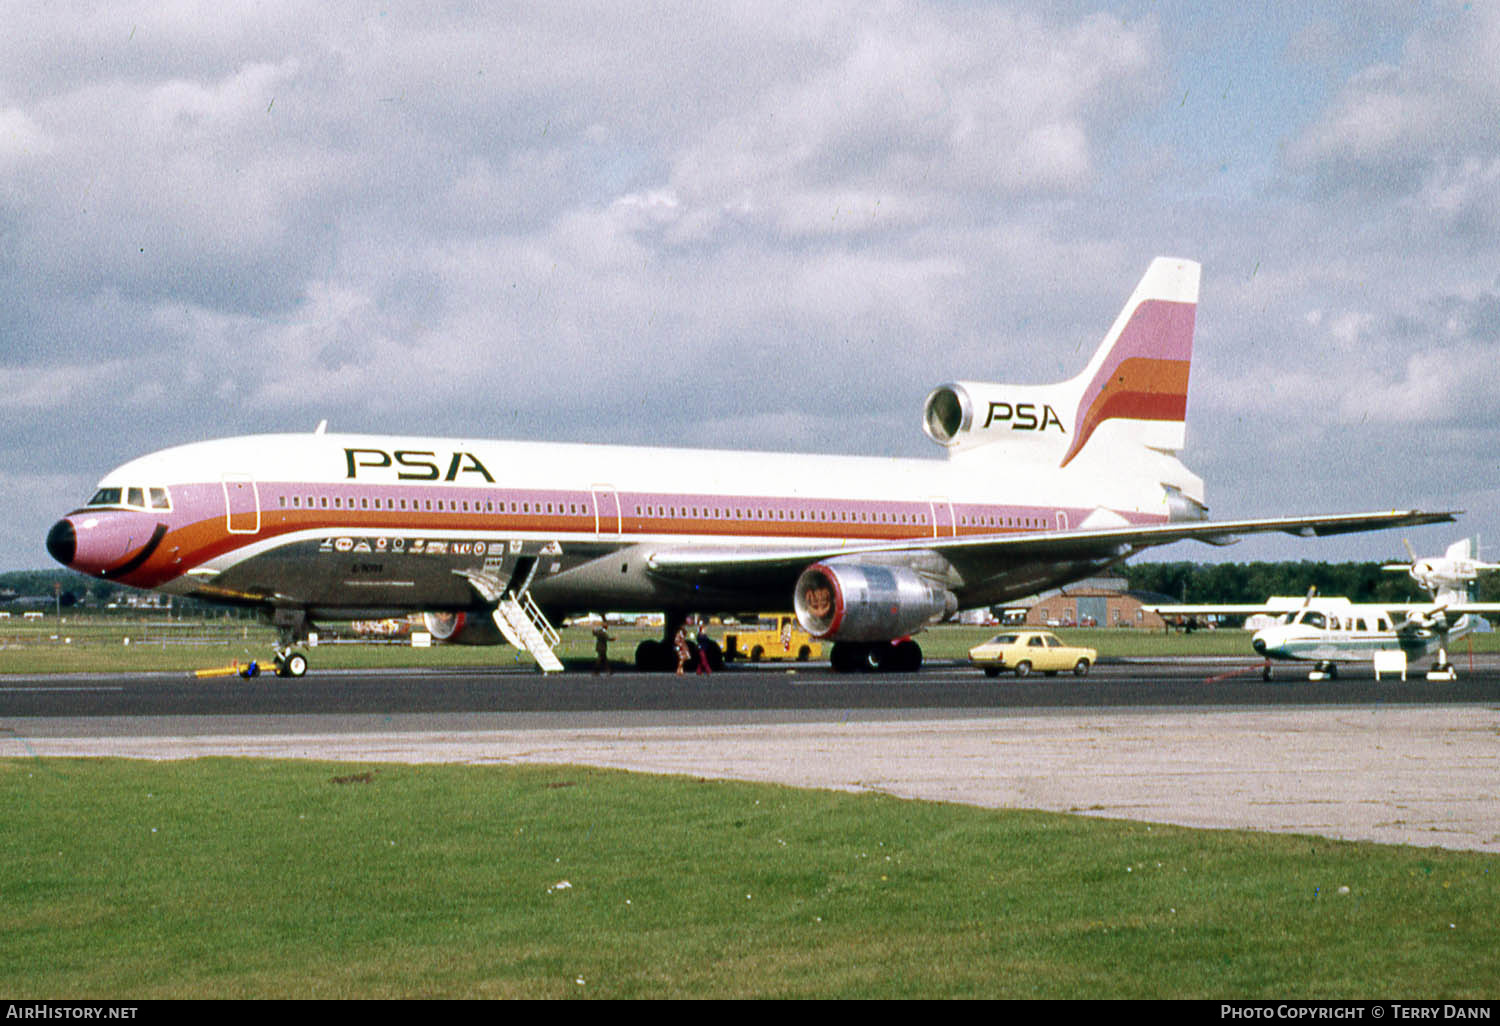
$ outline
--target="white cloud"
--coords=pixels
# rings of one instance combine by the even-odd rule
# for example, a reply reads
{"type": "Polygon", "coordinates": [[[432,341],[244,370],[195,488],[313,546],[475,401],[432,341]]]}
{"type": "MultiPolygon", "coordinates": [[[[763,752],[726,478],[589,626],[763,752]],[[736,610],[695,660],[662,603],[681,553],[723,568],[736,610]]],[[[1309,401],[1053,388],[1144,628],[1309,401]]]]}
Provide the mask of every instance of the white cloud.
{"type": "MultiPolygon", "coordinates": [[[[36,474],[54,457],[103,463],[202,435],[308,426],[327,415],[340,428],[805,448],[807,409],[837,409],[842,451],[930,453],[916,414],[927,387],[957,377],[1043,382],[1077,373],[1151,257],[1162,252],[1205,260],[1188,462],[1223,472],[1221,513],[1289,512],[1300,500],[1240,471],[1269,437],[1295,438],[1299,425],[1332,431],[1362,415],[1372,437],[1404,440],[1473,413],[1494,390],[1497,209],[1496,19],[1488,9],[1295,16],[1285,39],[1258,23],[1226,53],[1193,49],[1225,15],[1212,5],[1151,5],[1147,18],[1071,5],[797,2],[744,5],[567,3],[506,11],[238,2],[124,3],[12,11],[0,43],[0,407],[21,416],[6,458],[36,474]],[[1213,105],[1192,70],[1249,54],[1310,61],[1326,74],[1354,67],[1323,108],[1238,107],[1241,90],[1217,90],[1213,105]],[[1271,187],[1220,154],[1224,123],[1287,126],[1281,179],[1271,187]],[[1398,45],[1357,49],[1339,29],[1353,16],[1375,24],[1398,45]],[[35,444],[37,420],[87,425],[60,442],[64,458],[35,444]]],[[[1381,497],[1391,480],[1366,477],[1320,498],[1381,497]]],[[[40,525],[55,511],[5,511],[40,525]]]]}
{"type": "Polygon", "coordinates": [[[25,111],[15,107],[0,108],[0,168],[23,161],[40,159],[49,155],[53,148],[53,142],[25,111]]]}
{"type": "Polygon", "coordinates": [[[1327,111],[1289,143],[1285,153],[1293,171],[1314,176],[1321,189],[1411,193],[1429,188],[1432,178],[1478,158],[1486,161],[1500,140],[1500,126],[1492,114],[1500,102],[1500,67],[1493,58],[1500,49],[1500,11],[1490,5],[1464,5],[1441,11],[1408,38],[1397,60],[1373,64],[1351,77],[1327,111]]]}

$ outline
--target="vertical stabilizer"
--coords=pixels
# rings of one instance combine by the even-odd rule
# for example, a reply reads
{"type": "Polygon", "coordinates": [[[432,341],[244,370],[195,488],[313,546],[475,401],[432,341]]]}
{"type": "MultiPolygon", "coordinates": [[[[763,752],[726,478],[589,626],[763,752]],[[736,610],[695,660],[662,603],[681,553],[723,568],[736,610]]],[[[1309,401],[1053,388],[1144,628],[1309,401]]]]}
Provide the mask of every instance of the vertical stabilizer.
{"type": "Polygon", "coordinates": [[[1172,258],[1155,258],[1082,373],[1068,381],[1047,385],[1017,385],[964,381],[941,386],[928,395],[924,409],[924,431],[952,454],[973,452],[1042,466],[1065,467],[1084,454],[1108,467],[1121,452],[1177,452],[1185,444],[1186,401],[1200,272],[1197,262],[1172,258]]]}
{"type": "Polygon", "coordinates": [[[1107,423],[1111,422],[1110,440],[1176,452],[1184,447],[1188,383],[1201,267],[1195,262],[1169,258],[1155,259],[1084,372],[1071,383],[1079,388],[1070,443],[1060,463],[1066,467],[1107,423]]]}

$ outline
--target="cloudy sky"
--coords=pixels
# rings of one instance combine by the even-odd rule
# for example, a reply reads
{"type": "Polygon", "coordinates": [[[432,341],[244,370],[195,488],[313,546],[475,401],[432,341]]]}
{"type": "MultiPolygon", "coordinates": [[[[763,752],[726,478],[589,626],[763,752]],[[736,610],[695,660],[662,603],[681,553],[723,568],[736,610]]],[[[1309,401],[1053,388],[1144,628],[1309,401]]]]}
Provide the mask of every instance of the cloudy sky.
{"type": "MultiPolygon", "coordinates": [[[[1408,507],[1468,510],[1462,526],[1412,531],[1413,543],[1434,553],[1462,532],[1500,539],[1500,62],[1500,4],[1362,0],[1285,6],[1179,2],[971,4],[910,2],[421,4],[60,0],[8,10],[0,60],[0,570],[49,566],[43,535],[113,465],[173,443],[260,431],[340,430],[800,450],[828,447],[813,423],[835,416],[846,453],[939,456],[920,430],[920,404],[931,386],[956,378],[1045,383],[1079,371],[1153,255],[1187,256],[1204,264],[1184,461],[1206,479],[1215,518],[1408,507]]],[[[1222,553],[1231,558],[1381,559],[1401,551],[1389,533],[1329,541],[1257,540],[1222,553]]],[[[1157,558],[1210,558],[1206,546],[1176,546],[1157,558]]]]}

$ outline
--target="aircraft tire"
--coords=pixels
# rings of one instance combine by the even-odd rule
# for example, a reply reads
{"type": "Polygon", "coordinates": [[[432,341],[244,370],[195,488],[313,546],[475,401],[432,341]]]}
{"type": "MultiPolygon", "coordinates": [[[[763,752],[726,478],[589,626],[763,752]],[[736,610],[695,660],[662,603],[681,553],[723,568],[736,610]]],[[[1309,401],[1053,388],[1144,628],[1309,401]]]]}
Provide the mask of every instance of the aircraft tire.
{"type": "Polygon", "coordinates": [[[843,673],[868,672],[877,666],[870,661],[870,646],[861,643],[849,642],[839,642],[834,644],[830,657],[831,668],[836,672],[843,673]]]}
{"type": "Polygon", "coordinates": [[[914,641],[907,639],[897,644],[884,660],[883,668],[898,672],[911,673],[920,670],[922,663],[922,654],[920,646],[914,641]]]}
{"type": "Polygon", "coordinates": [[[642,672],[661,672],[675,668],[675,658],[665,642],[654,639],[645,639],[637,646],[635,654],[635,668],[642,672]]]}

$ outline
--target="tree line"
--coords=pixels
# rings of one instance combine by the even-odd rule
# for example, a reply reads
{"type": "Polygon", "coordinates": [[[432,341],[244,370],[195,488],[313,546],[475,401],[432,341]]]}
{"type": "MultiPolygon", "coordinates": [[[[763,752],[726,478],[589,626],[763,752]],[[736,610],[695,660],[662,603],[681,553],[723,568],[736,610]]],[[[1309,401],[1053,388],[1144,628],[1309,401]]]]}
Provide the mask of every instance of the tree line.
{"type": "MultiPolygon", "coordinates": [[[[1131,590],[1157,593],[1182,603],[1258,603],[1273,595],[1305,595],[1309,587],[1316,587],[1320,595],[1347,597],[1356,602],[1422,602],[1426,597],[1407,574],[1381,570],[1382,563],[1259,562],[1206,564],[1183,561],[1129,563],[1116,571],[1126,579],[1131,590]]],[[[14,600],[46,598],[63,606],[105,607],[136,590],[117,583],[88,577],[68,569],[17,571],[0,574],[0,605],[14,600]]],[[[1500,572],[1482,575],[1474,597],[1482,601],[1500,601],[1500,572]]],[[[217,608],[209,604],[174,598],[174,607],[184,611],[217,608]]]]}
{"type": "MultiPolygon", "coordinates": [[[[63,609],[71,609],[76,607],[102,609],[123,601],[126,595],[147,593],[123,584],[90,577],[68,569],[13,571],[0,574],[0,610],[22,605],[28,608],[51,609],[55,605],[63,609]]],[[[222,613],[226,607],[174,596],[171,600],[171,607],[175,612],[193,614],[222,613]]]]}
{"type": "MultiPolygon", "coordinates": [[[[1179,603],[1259,603],[1273,595],[1305,595],[1311,586],[1321,595],[1346,597],[1355,602],[1370,603],[1422,602],[1429,598],[1405,572],[1384,571],[1380,562],[1323,563],[1308,561],[1205,564],[1185,562],[1127,564],[1118,571],[1129,583],[1131,590],[1147,591],[1169,596],[1179,603]]],[[[1481,601],[1500,601],[1500,572],[1481,575],[1475,597],[1481,601]]]]}

